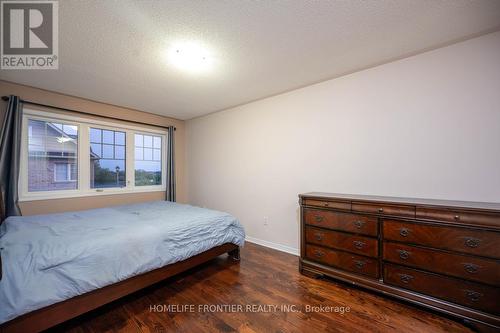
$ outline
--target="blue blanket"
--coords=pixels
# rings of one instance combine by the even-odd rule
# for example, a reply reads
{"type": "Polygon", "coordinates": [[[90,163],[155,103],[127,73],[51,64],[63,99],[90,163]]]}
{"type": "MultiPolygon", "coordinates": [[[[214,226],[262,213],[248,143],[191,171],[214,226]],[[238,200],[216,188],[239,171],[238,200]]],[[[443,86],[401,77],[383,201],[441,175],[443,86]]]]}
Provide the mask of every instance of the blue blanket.
{"type": "Polygon", "coordinates": [[[153,202],[76,212],[22,217],[8,217],[1,227],[3,235],[0,239],[0,244],[4,276],[0,282],[0,324],[23,314],[70,298],[163,266],[183,260],[225,243],[232,243],[243,246],[245,236],[243,228],[234,217],[226,213],[163,201],[153,202]]]}

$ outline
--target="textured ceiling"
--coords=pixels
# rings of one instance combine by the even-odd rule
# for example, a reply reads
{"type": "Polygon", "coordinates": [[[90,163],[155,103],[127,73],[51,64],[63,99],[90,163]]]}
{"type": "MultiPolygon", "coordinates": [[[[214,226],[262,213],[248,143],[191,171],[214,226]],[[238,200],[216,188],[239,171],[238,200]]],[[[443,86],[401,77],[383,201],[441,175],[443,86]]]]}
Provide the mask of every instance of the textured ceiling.
{"type": "Polygon", "coordinates": [[[359,0],[315,1],[298,0],[278,1],[211,0],[195,1],[130,1],[66,0],[59,2],[59,70],[36,71],[26,70],[0,71],[1,79],[59,92],[182,119],[191,118],[321,81],[496,28],[500,25],[500,0],[395,0],[363,1],[359,0]],[[211,72],[200,75],[185,73],[169,66],[164,57],[165,50],[173,43],[180,40],[198,40],[211,49],[215,60],[215,66],[211,72]]]}

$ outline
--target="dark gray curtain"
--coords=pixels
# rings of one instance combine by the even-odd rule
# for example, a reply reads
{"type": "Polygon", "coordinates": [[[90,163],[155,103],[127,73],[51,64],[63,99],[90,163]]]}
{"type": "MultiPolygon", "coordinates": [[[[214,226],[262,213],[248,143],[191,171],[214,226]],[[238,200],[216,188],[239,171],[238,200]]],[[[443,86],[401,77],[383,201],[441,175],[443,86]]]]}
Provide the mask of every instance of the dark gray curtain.
{"type": "Polygon", "coordinates": [[[175,141],[174,137],[175,135],[175,127],[169,125],[168,129],[167,155],[166,167],[167,165],[166,186],[167,186],[166,193],[166,200],[174,202],[176,201],[176,193],[175,170],[175,149],[174,151],[175,141]]]}
{"type": "Polygon", "coordinates": [[[4,117],[2,128],[0,134],[0,189],[3,205],[0,210],[5,213],[5,217],[19,215],[21,214],[18,204],[18,183],[20,163],[21,130],[22,110],[22,106],[19,97],[15,96],[9,96],[7,108],[4,117]]]}

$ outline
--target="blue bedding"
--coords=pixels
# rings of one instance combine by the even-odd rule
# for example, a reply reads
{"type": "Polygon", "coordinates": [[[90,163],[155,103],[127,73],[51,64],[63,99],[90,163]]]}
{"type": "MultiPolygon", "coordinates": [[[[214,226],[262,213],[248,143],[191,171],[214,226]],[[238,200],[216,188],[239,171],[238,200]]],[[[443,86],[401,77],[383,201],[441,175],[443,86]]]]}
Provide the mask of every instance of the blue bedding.
{"type": "Polygon", "coordinates": [[[245,234],[241,224],[232,216],[227,213],[163,201],[145,203],[67,213],[7,218],[2,225],[0,244],[4,277],[0,281],[0,324],[23,314],[70,298],[163,266],[183,260],[222,244],[231,243],[243,246],[245,234]]]}

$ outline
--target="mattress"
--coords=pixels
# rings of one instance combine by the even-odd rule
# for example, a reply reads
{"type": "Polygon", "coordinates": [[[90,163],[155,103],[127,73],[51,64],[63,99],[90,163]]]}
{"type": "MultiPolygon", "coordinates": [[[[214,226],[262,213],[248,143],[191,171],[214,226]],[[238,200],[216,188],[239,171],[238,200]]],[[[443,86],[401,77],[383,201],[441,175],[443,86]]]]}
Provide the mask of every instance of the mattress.
{"type": "Polygon", "coordinates": [[[236,218],[227,213],[202,208],[163,201],[159,201],[74,212],[32,216],[19,216],[7,218],[1,226],[3,235],[0,239],[3,273],[0,283],[0,324],[23,314],[120,281],[151,270],[186,259],[224,243],[233,243],[240,246],[244,243],[245,234],[243,228],[236,218]]]}

